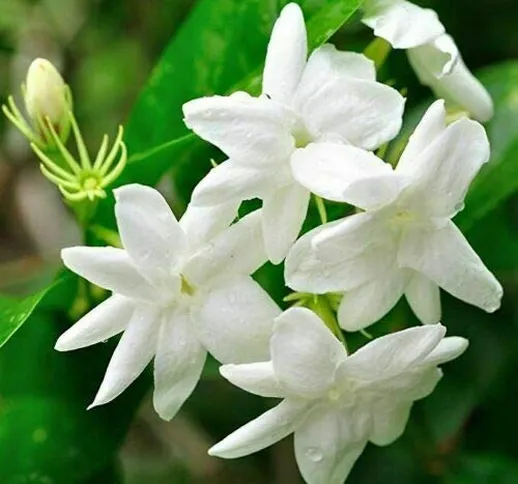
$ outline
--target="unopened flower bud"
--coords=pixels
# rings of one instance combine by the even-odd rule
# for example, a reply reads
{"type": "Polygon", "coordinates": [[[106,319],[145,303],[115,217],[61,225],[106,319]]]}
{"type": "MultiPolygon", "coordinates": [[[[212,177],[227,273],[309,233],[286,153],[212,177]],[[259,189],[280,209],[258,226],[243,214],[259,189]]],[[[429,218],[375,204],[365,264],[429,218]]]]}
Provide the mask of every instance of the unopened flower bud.
{"type": "Polygon", "coordinates": [[[67,92],[67,87],[62,77],[52,63],[45,59],[39,58],[33,61],[29,68],[26,83],[25,100],[27,111],[31,119],[36,122],[40,119],[48,119],[55,126],[61,124],[63,119],[67,117],[70,109],[67,92]]]}

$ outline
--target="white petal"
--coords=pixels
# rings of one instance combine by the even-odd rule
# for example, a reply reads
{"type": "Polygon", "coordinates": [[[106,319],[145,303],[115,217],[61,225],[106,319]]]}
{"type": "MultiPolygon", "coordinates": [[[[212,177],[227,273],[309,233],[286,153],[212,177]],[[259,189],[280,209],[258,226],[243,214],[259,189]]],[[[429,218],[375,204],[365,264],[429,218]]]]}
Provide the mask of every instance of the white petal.
{"type": "Polygon", "coordinates": [[[93,402],[89,408],[101,405],[109,402],[118,396],[140,375],[156,353],[160,317],[159,312],[149,306],[136,307],[131,319],[118,344],[110,361],[103,381],[93,402]]]}
{"type": "Polygon", "coordinates": [[[405,290],[405,296],[412,310],[423,324],[433,324],[441,321],[441,307],[439,287],[427,277],[420,273],[414,272],[410,277],[405,290]]]}
{"type": "Polygon", "coordinates": [[[402,240],[398,259],[401,266],[411,268],[422,273],[449,293],[463,301],[481,308],[488,312],[492,312],[499,308],[503,291],[501,286],[470,246],[460,231],[451,221],[444,228],[436,230],[408,231],[402,240]]]}
{"type": "Polygon", "coordinates": [[[277,317],[271,342],[271,356],[276,376],[283,387],[293,395],[308,398],[316,398],[321,395],[334,383],[336,370],[339,365],[347,356],[346,350],[318,316],[307,308],[290,308],[277,317]]]}
{"type": "Polygon", "coordinates": [[[269,343],[273,328],[274,318],[279,315],[281,311],[265,291],[251,277],[237,277],[226,281],[209,290],[205,297],[203,297],[194,310],[193,317],[200,341],[215,358],[224,363],[244,363],[269,360],[269,343]]]}
{"type": "Polygon", "coordinates": [[[437,324],[410,328],[383,336],[372,341],[358,350],[349,357],[341,367],[343,374],[368,382],[373,382],[397,376],[412,369],[421,363],[439,343],[444,336],[445,332],[444,326],[437,324]]]}
{"type": "Polygon", "coordinates": [[[455,65],[460,59],[460,54],[456,45],[452,38],[449,35],[445,34],[430,42],[407,50],[409,61],[421,83],[426,85],[430,85],[444,76],[451,73],[455,65]]]}
{"type": "Polygon", "coordinates": [[[374,30],[375,35],[385,39],[395,48],[406,49],[427,43],[443,34],[445,30],[436,13],[430,9],[425,9],[406,1],[396,1],[388,2],[381,0],[368,0],[363,4],[365,13],[362,22],[374,30]]]}
{"type": "Polygon", "coordinates": [[[180,220],[180,225],[185,233],[190,245],[196,247],[211,239],[230,225],[232,221],[236,218],[239,202],[230,201],[217,206],[204,207],[196,206],[190,203],[180,220]]]}
{"type": "Polygon", "coordinates": [[[451,336],[443,339],[437,346],[423,361],[423,365],[432,366],[442,365],[443,364],[459,357],[467,348],[469,343],[467,339],[461,337],[451,336]]]}
{"type": "Polygon", "coordinates": [[[373,209],[392,202],[402,190],[404,185],[393,171],[392,167],[371,153],[355,147],[330,143],[313,143],[302,149],[296,150],[291,159],[291,165],[294,178],[302,185],[312,192],[326,199],[341,202],[349,203],[363,209],[373,209]]]}
{"type": "Polygon", "coordinates": [[[327,81],[313,96],[300,101],[302,115],[307,128],[314,140],[331,136],[345,140],[350,144],[368,150],[372,150],[389,141],[397,135],[401,127],[405,100],[398,91],[388,86],[375,82],[358,79],[348,78],[327,81]]]}
{"type": "Polygon", "coordinates": [[[373,419],[373,425],[369,440],[373,443],[379,446],[384,446],[390,444],[400,437],[403,433],[410,415],[411,408],[413,403],[412,401],[398,401],[392,398],[373,401],[372,415],[373,419]]]}
{"type": "Polygon", "coordinates": [[[263,236],[266,252],[270,261],[275,264],[279,263],[283,260],[299,234],[306,216],[310,198],[310,192],[303,187],[295,183],[277,190],[263,201],[262,217],[263,236]]]}
{"type": "Polygon", "coordinates": [[[187,242],[183,231],[163,196],[156,190],[150,187],[136,184],[131,184],[114,190],[116,202],[115,207],[115,214],[123,246],[140,271],[152,280],[156,278],[163,281],[168,279],[175,264],[186,248],[187,242]]]}
{"type": "Polygon", "coordinates": [[[61,255],[64,264],[72,271],[96,285],[124,296],[141,300],[153,300],[156,296],[156,290],[139,272],[125,250],[109,247],[73,247],[62,250],[61,255]]]}
{"type": "Polygon", "coordinates": [[[159,416],[166,421],[173,418],[194,389],[202,372],[206,356],[206,351],[199,342],[193,330],[189,312],[184,310],[178,310],[164,313],[158,339],[158,343],[154,365],[154,381],[153,404],[159,416]]]}
{"type": "Polygon", "coordinates": [[[348,331],[357,331],[366,327],[378,321],[390,311],[400,299],[404,292],[407,281],[407,274],[402,270],[397,267],[391,267],[386,273],[370,282],[364,284],[345,293],[338,309],[338,320],[341,327],[348,331]]]}
{"type": "Polygon", "coordinates": [[[307,52],[307,45],[306,30],[303,15],[299,6],[293,2],[284,7],[273,28],[268,47],[263,75],[263,92],[276,101],[286,103],[290,102],[301,77],[306,62],[307,52]]]}
{"type": "Polygon", "coordinates": [[[424,151],[446,128],[446,112],[443,100],[436,100],[426,111],[421,120],[410,137],[408,142],[397,164],[396,173],[414,178],[417,177],[422,168],[421,163],[421,155],[424,151]]]}
{"type": "MultiPolygon", "coordinates": [[[[425,371],[421,370],[413,373],[415,374],[410,377],[410,380],[415,379],[412,384],[401,390],[401,394],[413,401],[419,400],[424,398],[431,394],[435,389],[437,385],[442,378],[443,374],[442,370],[436,367],[428,367],[425,371]]],[[[434,350],[422,361],[425,362],[435,350],[434,350]]]]}
{"type": "Polygon", "coordinates": [[[273,168],[261,166],[256,167],[236,162],[232,160],[227,160],[211,170],[199,183],[193,191],[191,204],[198,206],[206,206],[219,205],[230,202],[238,202],[255,198],[262,198],[278,187],[278,183],[285,180],[290,180],[290,174],[288,169],[283,170],[275,165],[273,168]]]}
{"type": "Polygon", "coordinates": [[[395,242],[384,228],[380,228],[375,219],[368,213],[356,215],[318,227],[304,235],[293,246],[285,261],[285,279],[288,286],[294,290],[313,293],[342,292],[355,288],[385,273],[395,257],[395,242]]]}
{"type": "Polygon", "coordinates": [[[476,119],[482,122],[488,121],[493,116],[494,108],[491,97],[485,88],[469,70],[459,53],[448,71],[448,63],[440,76],[437,71],[440,66],[441,58],[446,59],[456,48],[453,40],[449,35],[444,35],[431,44],[407,51],[409,60],[421,83],[430,87],[438,97],[444,98],[447,102],[460,107],[468,112],[476,119]]]}
{"type": "Polygon", "coordinates": [[[247,215],[205,244],[184,266],[183,273],[188,281],[201,286],[211,283],[217,279],[230,276],[243,275],[250,275],[266,262],[267,258],[265,252],[261,234],[261,211],[257,210],[247,215]]]}
{"type": "Polygon", "coordinates": [[[117,295],[113,295],[93,309],[79,320],[72,327],[62,334],[56,343],[55,349],[59,351],[68,351],[89,346],[106,340],[123,331],[130,320],[134,309],[134,305],[130,299],[117,295]]]}
{"type": "Polygon", "coordinates": [[[232,364],[220,366],[220,371],[221,375],[233,384],[250,393],[265,397],[281,398],[286,396],[274,372],[273,366],[270,360],[265,362],[235,365],[232,364]]]}
{"type": "Polygon", "coordinates": [[[296,431],[294,441],[297,464],[305,481],[309,484],[343,484],[354,464],[363,451],[368,437],[368,426],[365,417],[359,419],[355,413],[351,414],[351,409],[345,410],[343,415],[333,408],[315,407],[296,431]]]}
{"type": "Polygon", "coordinates": [[[404,401],[411,402],[421,399],[429,395],[435,388],[442,377],[442,371],[436,367],[431,367],[424,364],[423,360],[414,368],[410,368],[405,372],[395,375],[391,375],[386,378],[382,378],[378,380],[374,380],[369,384],[364,387],[364,391],[371,392],[376,397],[372,399],[373,402],[378,401],[382,402],[385,398],[392,399],[397,398],[400,402],[404,401]]]}
{"type": "Polygon", "coordinates": [[[225,458],[235,458],[244,456],[261,450],[277,442],[293,432],[308,411],[308,402],[299,400],[292,400],[286,399],[276,406],[259,417],[240,428],[215,445],[208,451],[209,455],[225,458]]]}
{"type": "Polygon", "coordinates": [[[478,122],[463,118],[450,125],[429,145],[416,162],[420,168],[416,169],[412,188],[416,202],[429,216],[450,218],[463,208],[463,201],[470,184],[484,163],[488,162],[490,151],[489,142],[484,129],[478,122]]]}
{"type": "Polygon", "coordinates": [[[260,163],[274,163],[287,158],[293,149],[294,142],[289,130],[290,120],[286,120],[291,114],[281,105],[266,98],[254,98],[244,93],[227,97],[217,96],[196,99],[184,104],[183,109],[186,125],[202,138],[218,147],[230,158],[253,164],[260,163]]]}
{"type": "Polygon", "coordinates": [[[297,87],[296,96],[297,103],[301,102],[319,90],[323,84],[332,79],[357,78],[375,82],[376,74],[374,62],[361,54],[353,52],[343,52],[338,50],[331,44],[324,44],[313,51],[309,58],[303,73],[299,86],[297,87]]]}

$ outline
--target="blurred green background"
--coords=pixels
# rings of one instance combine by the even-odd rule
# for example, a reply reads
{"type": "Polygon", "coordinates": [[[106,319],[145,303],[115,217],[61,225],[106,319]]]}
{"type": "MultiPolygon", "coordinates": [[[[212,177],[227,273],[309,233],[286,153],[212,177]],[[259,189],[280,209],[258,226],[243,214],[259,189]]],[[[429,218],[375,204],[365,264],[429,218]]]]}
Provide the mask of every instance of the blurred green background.
{"type": "MultiPolygon", "coordinates": [[[[478,253],[504,284],[506,293],[502,310],[491,316],[443,296],[445,321],[451,333],[469,337],[471,348],[459,361],[448,365],[445,377],[432,397],[415,405],[405,436],[386,449],[369,446],[347,481],[360,484],[394,483],[495,484],[518,484],[518,422],[515,416],[518,360],[518,199],[514,194],[518,187],[518,65],[509,61],[518,58],[518,3],[514,0],[431,0],[416,3],[436,9],[450,34],[456,39],[467,65],[482,76],[497,101],[497,115],[488,128],[496,162],[506,170],[489,172],[458,221],[478,253]]],[[[148,397],[140,402],[148,387],[146,374],[117,403],[86,413],[85,409],[94,394],[113,346],[61,356],[52,350],[55,339],[71,322],[62,300],[74,301],[77,282],[73,278],[60,286],[58,298],[53,294],[0,351],[0,484],[87,484],[272,483],[293,484],[301,482],[294,462],[290,438],[254,456],[230,462],[208,457],[205,450],[220,438],[266,409],[269,403],[240,391],[218,379],[215,364],[210,364],[201,383],[180,414],[170,423],[161,422],[153,413],[148,397]]],[[[271,25],[284,2],[267,0],[0,0],[0,101],[11,93],[17,95],[28,65],[34,57],[47,57],[59,67],[74,94],[76,114],[90,147],[95,150],[103,133],[114,133],[119,122],[125,124],[142,89],[165,48],[171,62],[155,71],[155,94],[142,97],[128,125],[130,155],[188,133],[181,123],[180,103],[200,95],[225,92],[261,65],[271,25]]],[[[0,294],[26,295],[44,286],[59,268],[59,249],[80,241],[80,236],[56,189],[41,176],[37,162],[26,143],[2,116],[0,120],[0,294]]],[[[124,180],[158,181],[179,214],[184,207],[192,187],[209,168],[208,158],[222,156],[201,143],[185,151],[168,151],[129,171],[124,180]],[[169,165],[176,165],[172,175],[160,176],[169,165]],[[203,161],[185,168],[192,159],[203,161]]],[[[402,52],[393,52],[381,75],[401,89],[408,89],[407,109],[411,120],[430,97],[430,91],[419,85],[402,52]]],[[[341,49],[362,50],[373,36],[354,16],[331,40],[341,49]]],[[[279,284],[280,269],[267,268],[258,277],[280,301],[284,293],[279,284]]],[[[381,332],[405,322],[414,322],[402,303],[375,330],[381,332]]],[[[307,17],[317,13],[329,0],[302,1],[307,17]]],[[[111,225],[111,213],[100,210],[99,223],[111,225]]]]}

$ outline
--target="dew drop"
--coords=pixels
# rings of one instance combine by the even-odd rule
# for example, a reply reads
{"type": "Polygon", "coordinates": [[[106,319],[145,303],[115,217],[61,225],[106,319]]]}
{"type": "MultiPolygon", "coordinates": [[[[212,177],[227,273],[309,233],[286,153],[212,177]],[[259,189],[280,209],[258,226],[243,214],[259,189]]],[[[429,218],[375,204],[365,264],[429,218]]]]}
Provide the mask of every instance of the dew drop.
{"type": "Polygon", "coordinates": [[[323,456],[322,452],[319,448],[315,447],[308,447],[305,452],[307,456],[311,461],[316,462],[320,462],[323,460],[323,456]]]}

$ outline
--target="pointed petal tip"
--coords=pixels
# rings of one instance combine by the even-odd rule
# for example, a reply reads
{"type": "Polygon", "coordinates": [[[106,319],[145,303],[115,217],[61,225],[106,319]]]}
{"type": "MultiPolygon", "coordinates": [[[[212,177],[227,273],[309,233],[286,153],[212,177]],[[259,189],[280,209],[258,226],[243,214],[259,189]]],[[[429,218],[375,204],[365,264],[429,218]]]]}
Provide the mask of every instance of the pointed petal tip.
{"type": "Polygon", "coordinates": [[[66,333],[61,336],[58,339],[55,344],[54,348],[56,351],[63,352],[70,351],[74,349],[68,340],[64,337],[66,333]]]}
{"type": "Polygon", "coordinates": [[[151,187],[137,183],[130,183],[132,184],[127,184],[114,189],[113,191],[116,202],[120,202],[125,199],[131,198],[135,191],[155,191],[155,189],[151,187]]]}
{"type": "Polygon", "coordinates": [[[91,410],[98,406],[102,405],[102,403],[101,402],[97,402],[97,396],[92,403],[87,407],[87,411],[91,410]]]}

